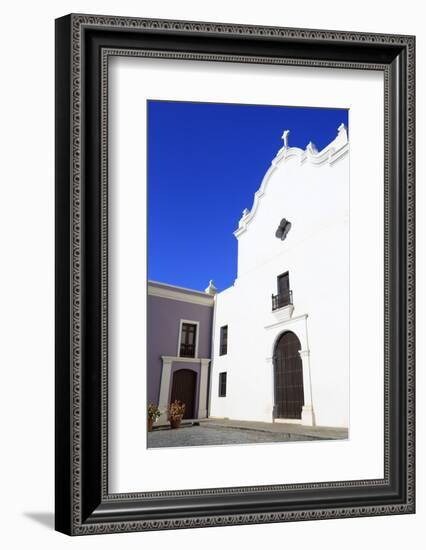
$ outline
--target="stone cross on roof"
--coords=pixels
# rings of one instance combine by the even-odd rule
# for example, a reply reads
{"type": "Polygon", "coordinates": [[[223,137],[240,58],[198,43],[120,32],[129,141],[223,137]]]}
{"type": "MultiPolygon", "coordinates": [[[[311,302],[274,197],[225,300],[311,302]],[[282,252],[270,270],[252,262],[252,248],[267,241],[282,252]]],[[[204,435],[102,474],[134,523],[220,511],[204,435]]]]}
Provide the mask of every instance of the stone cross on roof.
{"type": "Polygon", "coordinates": [[[286,129],[288,130],[284,130],[283,135],[282,133],[281,139],[283,139],[285,149],[286,148],[288,148],[288,136],[290,132],[290,130],[286,129]]]}

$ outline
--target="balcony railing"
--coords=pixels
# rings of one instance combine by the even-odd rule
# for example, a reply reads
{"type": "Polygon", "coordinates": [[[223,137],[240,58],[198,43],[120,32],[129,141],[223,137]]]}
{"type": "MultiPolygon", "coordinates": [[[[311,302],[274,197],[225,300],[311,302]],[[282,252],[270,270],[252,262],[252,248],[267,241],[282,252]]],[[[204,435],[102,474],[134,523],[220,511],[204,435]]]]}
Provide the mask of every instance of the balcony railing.
{"type": "Polygon", "coordinates": [[[193,344],[189,344],[181,343],[180,348],[180,356],[183,357],[187,357],[191,358],[195,357],[195,345],[193,344]]]}
{"type": "Polygon", "coordinates": [[[293,297],[292,292],[290,289],[288,292],[284,293],[280,293],[276,295],[272,295],[272,311],[274,311],[294,303],[293,302],[293,297]]]}

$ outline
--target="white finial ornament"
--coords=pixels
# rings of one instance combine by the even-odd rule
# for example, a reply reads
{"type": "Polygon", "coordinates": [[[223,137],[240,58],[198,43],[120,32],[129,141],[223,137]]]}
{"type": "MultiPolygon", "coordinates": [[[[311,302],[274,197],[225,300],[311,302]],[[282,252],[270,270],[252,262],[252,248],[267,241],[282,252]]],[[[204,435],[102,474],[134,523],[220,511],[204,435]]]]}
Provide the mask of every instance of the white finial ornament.
{"type": "Polygon", "coordinates": [[[288,148],[288,136],[290,132],[288,129],[284,131],[281,138],[283,139],[284,144],[284,148],[288,148]]]}
{"type": "Polygon", "coordinates": [[[309,153],[314,154],[318,153],[318,151],[315,145],[312,141],[310,141],[307,146],[306,149],[309,153]]]}
{"type": "Polygon", "coordinates": [[[334,140],[335,146],[339,145],[343,145],[347,143],[348,141],[348,137],[347,128],[345,124],[341,123],[338,128],[338,133],[336,139],[334,140]]]}
{"type": "Polygon", "coordinates": [[[215,286],[214,285],[213,280],[210,280],[209,283],[208,287],[205,289],[205,293],[209,294],[210,295],[215,295],[217,292],[217,290],[215,286]]]}

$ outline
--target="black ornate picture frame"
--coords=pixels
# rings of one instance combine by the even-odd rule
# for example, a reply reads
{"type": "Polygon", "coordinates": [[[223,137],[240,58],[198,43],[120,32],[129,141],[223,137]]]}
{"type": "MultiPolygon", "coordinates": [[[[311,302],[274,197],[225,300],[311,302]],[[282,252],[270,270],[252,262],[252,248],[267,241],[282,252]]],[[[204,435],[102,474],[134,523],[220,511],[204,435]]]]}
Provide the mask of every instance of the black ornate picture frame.
{"type": "Polygon", "coordinates": [[[78,535],[166,529],[415,513],[414,478],[414,301],[415,37],[407,36],[225,24],[72,14],[56,20],[56,473],[56,530],[71,535],[78,535]],[[107,144],[108,100],[107,90],[108,58],[119,55],[157,58],[219,61],[383,71],[384,77],[384,176],[385,249],[384,298],[384,373],[384,479],[299,484],[119,494],[108,493],[108,367],[107,232],[108,167],[107,144]]]}

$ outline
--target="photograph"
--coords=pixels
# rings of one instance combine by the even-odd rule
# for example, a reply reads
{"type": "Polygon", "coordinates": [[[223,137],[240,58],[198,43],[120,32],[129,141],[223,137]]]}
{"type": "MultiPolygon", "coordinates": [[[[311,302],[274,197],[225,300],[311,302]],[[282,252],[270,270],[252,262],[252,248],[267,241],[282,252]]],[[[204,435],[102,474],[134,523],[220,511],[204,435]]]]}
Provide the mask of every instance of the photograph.
{"type": "Polygon", "coordinates": [[[146,103],[147,115],[147,361],[147,448],[303,442],[348,439],[350,427],[349,408],[350,234],[349,109],[299,106],[193,102],[149,99],[146,103]]]}

